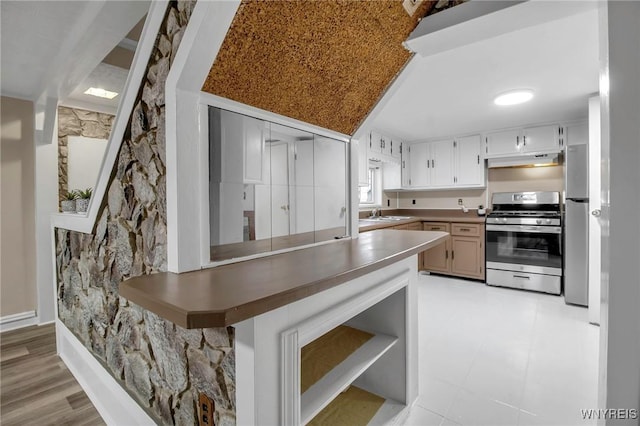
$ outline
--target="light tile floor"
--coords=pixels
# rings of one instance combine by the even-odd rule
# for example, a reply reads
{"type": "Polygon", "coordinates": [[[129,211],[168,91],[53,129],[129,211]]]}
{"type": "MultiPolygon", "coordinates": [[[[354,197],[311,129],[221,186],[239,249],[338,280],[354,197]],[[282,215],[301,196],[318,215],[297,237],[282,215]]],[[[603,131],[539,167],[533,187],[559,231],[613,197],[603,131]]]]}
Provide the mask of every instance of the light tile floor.
{"type": "Polygon", "coordinates": [[[419,275],[420,362],[420,396],[404,424],[416,426],[449,425],[589,425],[596,423],[582,420],[581,409],[597,408],[597,387],[599,328],[588,323],[586,308],[565,305],[563,297],[487,286],[478,282],[425,275],[419,275]]]}

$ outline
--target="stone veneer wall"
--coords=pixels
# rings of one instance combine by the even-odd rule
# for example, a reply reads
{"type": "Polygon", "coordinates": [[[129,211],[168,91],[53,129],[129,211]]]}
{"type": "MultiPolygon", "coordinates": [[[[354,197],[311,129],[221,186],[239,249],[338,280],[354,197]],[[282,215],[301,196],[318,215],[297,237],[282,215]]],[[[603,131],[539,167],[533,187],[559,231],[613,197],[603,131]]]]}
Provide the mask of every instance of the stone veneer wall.
{"type": "MultiPolygon", "coordinates": [[[[60,106],[58,109],[58,159],[59,201],[63,201],[65,194],[69,191],[68,184],[68,136],[82,136],[90,138],[109,139],[109,137],[114,117],[113,115],[78,109],[60,106]]],[[[84,188],[70,188],[73,189],[86,189],[84,188]]]]}
{"type": "Polygon", "coordinates": [[[118,157],[94,232],[88,234],[56,229],[56,247],[59,319],[70,329],[121,384],[160,424],[197,425],[197,398],[201,391],[215,400],[214,422],[218,425],[235,425],[235,368],[234,331],[233,327],[186,330],[118,296],[118,284],[128,277],[166,271],[166,228],[165,127],[164,84],[173,59],[194,6],[194,1],[174,1],[170,4],[159,34],[118,157]]]}

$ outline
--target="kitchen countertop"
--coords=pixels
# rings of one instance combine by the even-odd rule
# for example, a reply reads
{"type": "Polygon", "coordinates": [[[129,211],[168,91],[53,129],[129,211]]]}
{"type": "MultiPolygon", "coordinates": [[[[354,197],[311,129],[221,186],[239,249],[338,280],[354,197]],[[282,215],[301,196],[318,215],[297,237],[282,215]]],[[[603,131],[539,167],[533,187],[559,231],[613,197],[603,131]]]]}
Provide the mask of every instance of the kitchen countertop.
{"type": "Polygon", "coordinates": [[[377,270],[437,245],[446,239],[448,233],[428,231],[377,230],[360,235],[359,238],[340,241],[285,253],[182,274],[162,273],[136,277],[122,282],[119,287],[120,295],[135,303],[184,328],[203,328],[227,326],[261,314],[318,293],[377,270]]]}
{"type": "Polygon", "coordinates": [[[420,209],[395,209],[381,212],[383,216],[408,216],[406,220],[371,221],[364,217],[360,217],[359,228],[359,232],[364,232],[378,229],[382,229],[405,224],[424,221],[431,222],[448,222],[471,223],[485,223],[485,216],[478,216],[475,210],[470,209],[468,213],[465,213],[460,210],[442,210],[420,209]]]}
{"type": "Polygon", "coordinates": [[[359,232],[363,232],[387,228],[395,226],[407,224],[416,222],[420,222],[423,220],[420,218],[411,216],[410,218],[401,220],[375,220],[359,219],[359,232]]]}

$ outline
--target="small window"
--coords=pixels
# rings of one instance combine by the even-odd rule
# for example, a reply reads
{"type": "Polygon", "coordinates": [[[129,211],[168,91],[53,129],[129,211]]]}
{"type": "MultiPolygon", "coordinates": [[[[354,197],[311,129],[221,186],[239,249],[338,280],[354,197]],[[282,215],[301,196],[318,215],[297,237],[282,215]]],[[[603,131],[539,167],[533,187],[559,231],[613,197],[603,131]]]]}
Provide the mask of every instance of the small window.
{"type": "Polygon", "coordinates": [[[371,205],[379,203],[380,181],[379,177],[378,168],[374,166],[370,166],[368,169],[368,173],[367,186],[362,186],[359,188],[360,194],[359,201],[360,205],[371,205]]]}

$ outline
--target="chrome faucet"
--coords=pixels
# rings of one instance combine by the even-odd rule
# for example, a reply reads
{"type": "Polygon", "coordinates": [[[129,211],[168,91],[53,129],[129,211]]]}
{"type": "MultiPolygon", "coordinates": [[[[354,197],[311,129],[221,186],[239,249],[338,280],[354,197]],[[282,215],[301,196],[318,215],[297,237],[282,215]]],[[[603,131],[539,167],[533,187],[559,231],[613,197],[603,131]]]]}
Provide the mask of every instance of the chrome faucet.
{"type": "Polygon", "coordinates": [[[371,213],[371,217],[376,217],[380,213],[378,208],[374,208],[371,213]]]}

